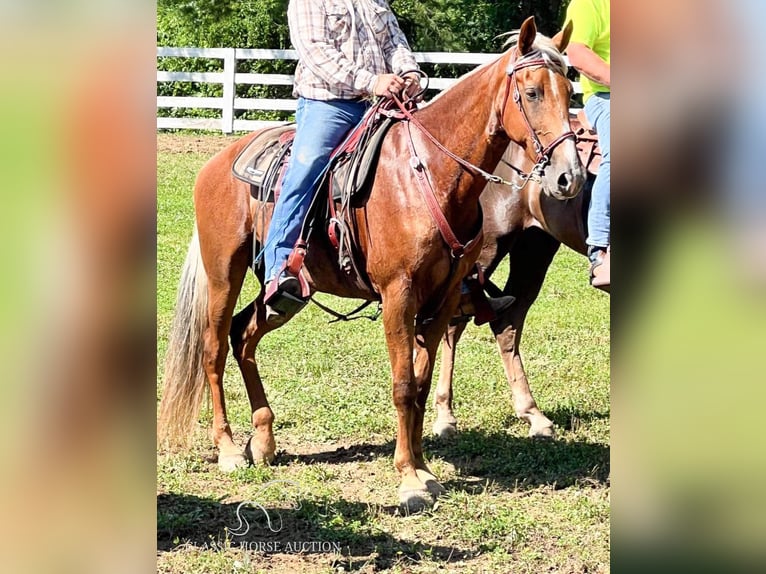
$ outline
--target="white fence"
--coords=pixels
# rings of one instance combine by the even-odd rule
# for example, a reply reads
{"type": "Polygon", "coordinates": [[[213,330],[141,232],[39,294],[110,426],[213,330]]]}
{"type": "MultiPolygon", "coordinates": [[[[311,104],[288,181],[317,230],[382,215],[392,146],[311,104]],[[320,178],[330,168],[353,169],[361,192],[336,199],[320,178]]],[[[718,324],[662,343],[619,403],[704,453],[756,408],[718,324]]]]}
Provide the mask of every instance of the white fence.
{"type": "MultiPolygon", "coordinates": [[[[279,74],[240,73],[236,71],[238,60],[297,60],[297,53],[293,50],[278,50],[266,49],[157,47],[157,57],[205,58],[222,60],[222,72],[157,71],[157,82],[196,82],[222,85],[222,97],[185,97],[157,96],[157,108],[221,109],[221,118],[157,117],[157,128],[176,128],[214,130],[229,133],[236,131],[251,131],[265,126],[283,123],[278,121],[262,121],[235,118],[235,110],[268,110],[295,111],[296,99],[240,98],[236,96],[236,85],[276,85],[289,86],[293,84],[293,75],[279,74]]],[[[419,63],[479,65],[498,57],[498,54],[471,53],[417,52],[414,56],[419,63]]],[[[442,90],[456,82],[457,78],[430,78],[430,88],[442,90]]],[[[575,91],[579,92],[580,86],[575,82],[575,91]]]]}

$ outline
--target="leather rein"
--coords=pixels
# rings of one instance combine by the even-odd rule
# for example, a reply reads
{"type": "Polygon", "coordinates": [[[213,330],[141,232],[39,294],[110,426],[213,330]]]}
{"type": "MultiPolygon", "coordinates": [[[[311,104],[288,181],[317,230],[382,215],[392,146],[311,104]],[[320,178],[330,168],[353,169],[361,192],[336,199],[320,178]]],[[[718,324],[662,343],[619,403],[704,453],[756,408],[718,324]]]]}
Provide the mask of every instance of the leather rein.
{"type": "Polygon", "coordinates": [[[460,242],[453,231],[439,205],[432,186],[426,174],[427,168],[416,153],[410,125],[415,125],[437,148],[471,173],[482,177],[488,182],[508,185],[516,190],[522,189],[530,179],[540,174],[550,160],[550,153],[560,144],[570,138],[576,139],[575,133],[570,130],[557,137],[547,146],[543,146],[531,125],[521,101],[516,74],[518,70],[530,67],[548,67],[548,62],[543,58],[522,58],[515,61],[507,77],[505,93],[501,110],[501,120],[504,113],[512,90],[513,99],[523,119],[537,154],[536,162],[529,174],[520,174],[525,183],[520,186],[488,172],[456,155],[439,142],[422,124],[413,114],[405,103],[396,94],[392,98],[407,121],[408,143],[411,155],[410,164],[415,174],[418,186],[431,215],[445,242],[450,248],[453,258],[458,259],[481,243],[483,236],[483,225],[479,230],[476,236],[465,244],[460,242]]]}

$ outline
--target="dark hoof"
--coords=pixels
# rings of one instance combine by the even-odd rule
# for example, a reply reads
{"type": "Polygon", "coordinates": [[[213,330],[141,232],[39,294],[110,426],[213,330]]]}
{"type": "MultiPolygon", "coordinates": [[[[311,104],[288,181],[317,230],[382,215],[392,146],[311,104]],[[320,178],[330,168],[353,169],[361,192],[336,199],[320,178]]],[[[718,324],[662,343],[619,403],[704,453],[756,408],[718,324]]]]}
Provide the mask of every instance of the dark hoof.
{"type": "Polygon", "coordinates": [[[254,448],[252,436],[248,441],[245,447],[245,454],[250,461],[255,465],[269,465],[275,459],[275,449],[268,450],[264,450],[257,446],[254,448]]]}
{"type": "Polygon", "coordinates": [[[429,510],[434,506],[434,497],[428,489],[409,489],[411,490],[400,491],[399,495],[400,499],[400,510],[403,515],[407,516],[429,510]]]}

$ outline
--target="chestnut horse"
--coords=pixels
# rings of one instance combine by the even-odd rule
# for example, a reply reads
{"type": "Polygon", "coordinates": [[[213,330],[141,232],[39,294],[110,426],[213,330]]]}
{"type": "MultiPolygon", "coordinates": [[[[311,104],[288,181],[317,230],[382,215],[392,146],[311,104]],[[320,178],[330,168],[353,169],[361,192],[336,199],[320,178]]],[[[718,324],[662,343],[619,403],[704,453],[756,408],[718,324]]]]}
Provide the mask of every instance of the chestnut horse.
{"type": "MultiPolygon", "coordinates": [[[[484,213],[493,214],[484,219],[484,245],[477,261],[487,279],[507,256],[510,263],[510,272],[503,289],[503,294],[515,296],[514,303],[505,313],[490,324],[496,340],[511,391],[515,414],[530,425],[529,433],[530,437],[552,437],[554,433],[553,423],[540,411],[530,391],[519,348],[526,315],[539,294],[548,269],[559,246],[563,244],[584,256],[587,252],[586,211],[590,195],[584,192],[564,201],[551,199],[537,182],[530,181],[517,196],[510,197],[504,187],[493,183],[488,184],[480,200],[484,213]]],[[[442,345],[442,362],[434,399],[436,415],[432,431],[444,439],[457,433],[457,420],[452,409],[453,392],[452,388],[456,348],[467,323],[449,326],[442,345]]],[[[500,177],[520,183],[518,173],[511,167],[524,168],[528,162],[521,147],[511,144],[495,172],[500,177]]]]}
{"type": "MultiPolygon", "coordinates": [[[[394,462],[400,476],[399,500],[407,512],[430,506],[443,489],[424,462],[422,447],[423,420],[438,346],[459,303],[461,279],[472,269],[481,248],[482,215],[478,200],[487,180],[478,175],[494,170],[511,140],[523,147],[549,192],[562,199],[579,193],[585,177],[570,127],[568,109],[572,88],[561,53],[568,43],[571,25],[551,39],[538,35],[533,18],[528,18],[512,41],[513,45],[493,62],[477,68],[414,114],[415,120],[395,123],[385,138],[371,191],[363,207],[350,212],[359,233],[359,249],[373,289],[366,291],[340,270],[331,242],[321,233],[314,234],[302,268],[312,289],[345,297],[380,301],[393,381],[393,397],[398,423],[394,462]],[[443,222],[463,247],[447,246],[443,222]]],[[[270,462],[275,454],[272,415],[255,362],[256,345],[276,324],[266,322],[263,289],[255,300],[233,317],[234,308],[251,259],[254,236],[262,241],[266,230],[253,224],[259,204],[250,197],[249,188],[231,175],[231,164],[253,136],[249,135],[226,148],[210,160],[199,173],[194,190],[196,228],[184,266],[168,348],[159,421],[160,440],[172,443],[189,436],[196,422],[207,378],[212,400],[212,438],[219,451],[218,468],[227,472],[248,462],[270,462]],[[253,433],[244,451],[234,443],[226,415],[222,380],[228,348],[227,336],[244,379],[251,406],[253,433]]]]}

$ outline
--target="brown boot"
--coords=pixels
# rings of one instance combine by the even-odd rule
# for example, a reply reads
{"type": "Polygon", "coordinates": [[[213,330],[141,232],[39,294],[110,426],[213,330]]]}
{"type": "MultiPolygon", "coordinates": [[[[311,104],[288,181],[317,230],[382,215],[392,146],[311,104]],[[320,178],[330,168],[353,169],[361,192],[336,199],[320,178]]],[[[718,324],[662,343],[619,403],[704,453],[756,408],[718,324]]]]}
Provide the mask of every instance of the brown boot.
{"type": "Polygon", "coordinates": [[[593,287],[600,289],[608,293],[610,292],[610,247],[605,251],[600,249],[596,253],[595,260],[592,261],[590,269],[590,282],[593,287]]]}

